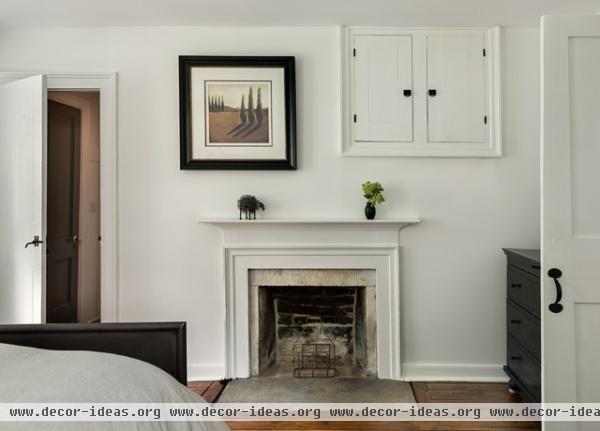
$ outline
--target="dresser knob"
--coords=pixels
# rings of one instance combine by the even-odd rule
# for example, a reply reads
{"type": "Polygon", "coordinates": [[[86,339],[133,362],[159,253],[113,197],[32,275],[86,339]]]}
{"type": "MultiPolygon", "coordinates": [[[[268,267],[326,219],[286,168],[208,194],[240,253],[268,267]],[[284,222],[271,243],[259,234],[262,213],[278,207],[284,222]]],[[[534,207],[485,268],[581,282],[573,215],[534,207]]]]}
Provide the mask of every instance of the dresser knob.
{"type": "Polygon", "coordinates": [[[520,360],[522,359],[521,356],[513,355],[512,357],[511,355],[511,360],[520,360]]]}
{"type": "Polygon", "coordinates": [[[510,321],[512,325],[513,324],[521,324],[521,320],[517,319],[512,320],[510,321]]]}
{"type": "Polygon", "coordinates": [[[521,288],[522,286],[522,284],[520,283],[513,283],[511,286],[514,288],[521,288]]]}

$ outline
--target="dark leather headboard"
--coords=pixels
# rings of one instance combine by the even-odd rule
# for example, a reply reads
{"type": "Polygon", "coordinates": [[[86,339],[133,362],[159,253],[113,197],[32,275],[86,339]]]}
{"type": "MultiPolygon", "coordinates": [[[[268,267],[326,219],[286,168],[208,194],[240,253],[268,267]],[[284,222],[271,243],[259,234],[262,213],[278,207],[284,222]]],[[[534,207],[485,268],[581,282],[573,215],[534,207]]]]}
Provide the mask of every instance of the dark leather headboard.
{"type": "Polygon", "coordinates": [[[117,354],[126,356],[147,362],[162,369],[177,379],[181,383],[187,386],[186,335],[186,322],[161,322],[159,323],[106,323],[84,324],[34,324],[0,325],[0,343],[56,350],[85,350],[117,354]]]}

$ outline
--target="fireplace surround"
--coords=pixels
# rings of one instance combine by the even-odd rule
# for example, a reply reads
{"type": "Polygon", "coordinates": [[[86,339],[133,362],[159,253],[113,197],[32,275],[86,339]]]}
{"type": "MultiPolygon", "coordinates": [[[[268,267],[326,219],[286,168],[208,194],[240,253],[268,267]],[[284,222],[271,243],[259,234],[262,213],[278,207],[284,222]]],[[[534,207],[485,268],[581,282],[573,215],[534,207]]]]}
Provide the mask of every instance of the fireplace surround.
{"type": "MultiPolygon", "coordinates": [[[[251,294],[252,287],[268,285],[256,280],[257,270],[279,271],[283,274],[292,274],[291,270],[315,270],[306,272],[301,286],[313,286],[317,284],[308,274],[313,273],[322,276],[324,270],[341,270],[339,274],[352,270],[367,271],[374,280],[362,283],[352,282],[353,286],[374,291],[374,352],[370,357],[371,369],[377,377],[387,379],[402,379],[401,364],[401,309],[399,232],[403,227],[421,221],[414,216],[401,219],[382,219],[370,221],[358,219],[304,219],[259,219],[255,221],[241,221],[234,219],[202,219],[201,224],[216,226],[221,229],[223,246],[222,263],[223,285],[225,292],[225,348],[226,378],[241,378],[250,377],[256,369],[257,359],[256,335],[252,337],[251,318],[258,296],[251,294]]],[[[298,287],[300,281],[286,284],[298,287]]]]}

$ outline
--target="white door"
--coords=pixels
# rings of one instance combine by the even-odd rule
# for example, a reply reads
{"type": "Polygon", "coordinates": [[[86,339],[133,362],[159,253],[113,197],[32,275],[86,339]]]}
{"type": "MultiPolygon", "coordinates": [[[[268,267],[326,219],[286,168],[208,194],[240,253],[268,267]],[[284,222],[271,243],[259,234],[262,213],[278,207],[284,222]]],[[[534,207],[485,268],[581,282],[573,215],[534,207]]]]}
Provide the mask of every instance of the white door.
{"type": "Polygon", "coordinates": [[[35,240],[36,236],[41,242],[45,237],[44,227],[45,211],[43,187],[45,175],[46,105],[46,84],[44,76],[40,75],[0,85],[0,290],[0,323],[38,323],[44,320],[43,291],[44,247],[35,240]]]}
{"type": "MultiPolygon", "coordinates": [[[[545,402],[600,402],[600,16],[545,16],[542,20],[542,250],[543,398],[545,402]],[[560,286],[562,292],[561,307],[554,304],[560,286]]],[[[547,423],[546,430],[598,429],[598,423],[547,423]]]]}
{"type": "Polygon", "coordinates": [[[428,142],[485,142],[487,138],[486,87],[486,44],[485,35],[481,33],[468,34],[427,35],[427,84],[428,142]]]}
{"type": "Polygon", "coordinates": [[[402,142],[411,142],[413,138],[412,38],[410,35],[402,36],[361,35],[355,37],[353,50],[354,66],[354,80],[355,96],[353,118],[355,141],[402,142]]]}

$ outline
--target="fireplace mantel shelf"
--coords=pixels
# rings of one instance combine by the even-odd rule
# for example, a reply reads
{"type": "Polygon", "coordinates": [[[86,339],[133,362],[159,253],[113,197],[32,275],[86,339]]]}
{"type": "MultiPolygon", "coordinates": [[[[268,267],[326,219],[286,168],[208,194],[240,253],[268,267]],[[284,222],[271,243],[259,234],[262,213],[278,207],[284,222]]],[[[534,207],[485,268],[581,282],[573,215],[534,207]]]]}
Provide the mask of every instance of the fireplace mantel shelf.
{"type": "Polygon", "coordinates": [[[380,226],[393,226],[402,227],[407,225],[419,223],[421,220],[419,217],[406,217],[370,220],[362,219],[351,219],[347,218],[329,219],[326,218],[322,219],[275,219],[261,218],[254,220],[248,220],[233,218],[202,218],[198,222],[204,224],[210,224],[223,227],[228,226],[240,226],[245,225],[249,226],[256,225],[332,225],[359,226],[365,226],[369,225],[380,226]]]}

